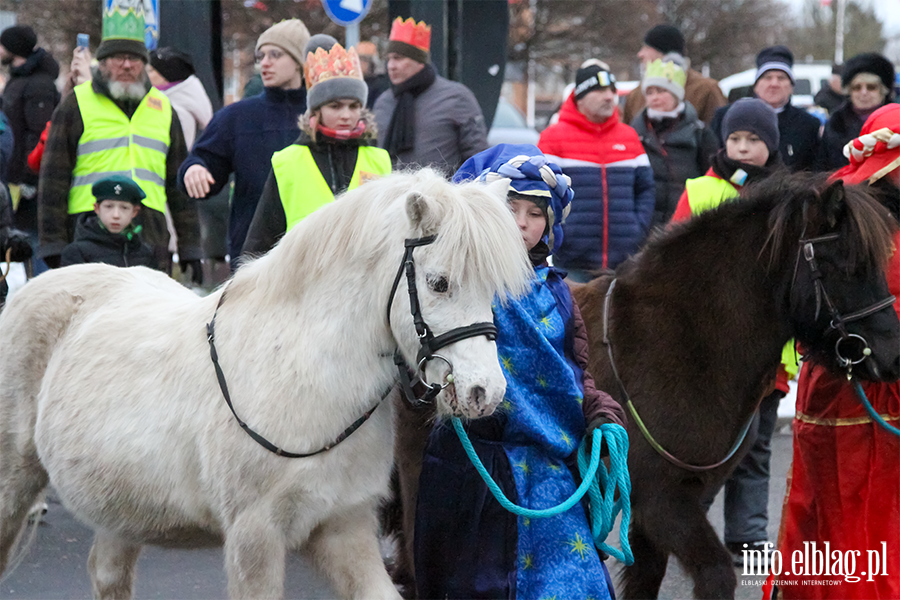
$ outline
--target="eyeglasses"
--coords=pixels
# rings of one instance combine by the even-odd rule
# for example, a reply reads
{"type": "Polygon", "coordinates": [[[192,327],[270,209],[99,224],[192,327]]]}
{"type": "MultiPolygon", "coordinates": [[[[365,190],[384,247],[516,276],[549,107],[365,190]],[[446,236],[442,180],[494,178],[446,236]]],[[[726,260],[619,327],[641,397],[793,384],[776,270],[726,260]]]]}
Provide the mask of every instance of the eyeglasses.
{"type": "Polygon", "coordinates": [[[265,52],[261,51],[255,53],[255,59],[256,63],[260,63],[267,57],[274,62],[278,60],[286,54],[283,51],[278,49],[271,49],[265,52]]]}
{"type": "Polygon", "coordinates": [[[853,92],[858,92],[864,90],[875,92],[880,90],[881,85],[876,83],[859,83],[851,85],[850,89],[853,92]]]}
{"type": "Polygon", "coordinates": [[[139,62],[143,64],[143,58],[139,56],[134,54],[124,53],[118,53],[110,56],[105,60],[118,65],[123,65],[126,61],[130,61],[132,63],[137,63],[139,62]]]}

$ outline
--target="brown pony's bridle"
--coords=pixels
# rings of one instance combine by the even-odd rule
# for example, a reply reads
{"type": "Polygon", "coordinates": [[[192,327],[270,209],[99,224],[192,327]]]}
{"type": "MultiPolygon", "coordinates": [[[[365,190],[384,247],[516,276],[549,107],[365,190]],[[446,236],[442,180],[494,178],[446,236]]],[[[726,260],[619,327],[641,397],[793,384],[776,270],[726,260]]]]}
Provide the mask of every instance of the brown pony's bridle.
{"type": "Polygon", "coordinates": [[[840,334],[840,338],[835,342],[835,354],[838,364],[846,370],[849,379],[853,366],[860,363],[870,356],[872,352],[865,338],[858,334],[848,332],[846,325],[865,318],[892,306],[896,300],[895,296],[891,295],[864,308],[851,313],[842,315],[828,294],[823,282],[823,277],[815,257],[814,244],[838,240],[840,236],[837,232],[812,238],[800,238],[799,245],[797,263],[801,254],[808,265],[815,286],[816,298],[816,306],[815,319],[817,320],[820,313],[823,299],[831,317],[830,323],[825,332],[825,336],[833,330],[840,334]],[[845,357],[841,351],[841,343],[857,340],[862,346],[859,357],[854,359],[845,357]]]}

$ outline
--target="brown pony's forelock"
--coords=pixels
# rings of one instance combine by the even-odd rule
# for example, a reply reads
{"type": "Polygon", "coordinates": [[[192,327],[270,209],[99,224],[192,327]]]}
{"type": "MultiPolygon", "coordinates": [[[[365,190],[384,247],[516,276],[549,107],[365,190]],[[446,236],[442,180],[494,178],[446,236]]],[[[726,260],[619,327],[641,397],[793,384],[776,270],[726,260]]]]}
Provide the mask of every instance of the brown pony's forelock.
{"type": "Polygon", "coordinates": [[[794,253],[799,237],[810,238],[833,232],[840,234],[838,242],[841,246],[848,265],[871,264],[883,270],[892,253],[892,235],[897,226],[887,210],[865,186],[842,186],[843,208],[847,215],[837,223],[829,223],[826,205],[830,187],[827,175],[819,174],[799,174],[789,177],[772,177],[748,188],[743,199],[748,203],[783,198],[792,199],[788,201],[783,200],[771,210],[769,221],[770,231],[764,250],[770,247],[769,262],[770,266],[776,263],[786,244],[789,252],[794,253]],[[800,234],[796,233],[799,224],[800,234]]]}

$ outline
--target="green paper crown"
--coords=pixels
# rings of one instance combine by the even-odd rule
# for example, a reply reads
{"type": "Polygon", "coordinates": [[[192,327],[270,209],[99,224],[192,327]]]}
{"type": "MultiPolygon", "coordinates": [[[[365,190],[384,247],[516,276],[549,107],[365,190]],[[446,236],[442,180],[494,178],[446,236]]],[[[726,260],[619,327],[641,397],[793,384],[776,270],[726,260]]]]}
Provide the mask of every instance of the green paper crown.
{"type": "Polygon", "coordinates": [[[145,39],[145,24],[143,0],[104,0],[104,5],[102,29],[102,39],[124,39],[138,41],[143,43],[145,39]]]}
{"type": "Polygon", "coordinates": [[[647,66],[645,73],[645,79],[653,78],[656,79],[664,79],[674,83],[683,88],[686,82],[686,74],[684,70],[674,62],[664,62],[660,59],[656,59],[647,66]]]}

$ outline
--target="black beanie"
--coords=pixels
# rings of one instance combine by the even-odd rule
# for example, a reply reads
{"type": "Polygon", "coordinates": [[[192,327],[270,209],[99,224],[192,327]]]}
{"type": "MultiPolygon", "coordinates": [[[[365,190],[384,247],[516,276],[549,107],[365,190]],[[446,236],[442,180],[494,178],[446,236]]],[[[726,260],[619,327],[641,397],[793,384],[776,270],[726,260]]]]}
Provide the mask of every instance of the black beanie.
{"type": "Polygon", "coordinates": [[[574,92],[575,100],[579,100],[592,91],[598,89],[611,86],[615,91],[615,77],[607,70],[597,65],[592,64],[578,69],[576,75],[574,92]]]}
{"type": "Polygon", "coordinates": [[[150,65],[164,77],[169,83],[183,81],[195,73],[191,58],[189,55],[171,47],[164,47],[150,53],[150,65]]]}
{"type": "Polygon", "coordinates": [[[754,133],[765,143],[770,155],[774,154],[778,149],[780,138],[779,134],[777,113],[765,102],[756,98],[743,98],[732,104],[726,112],[722,122],[722,137],[726,141],[732,132],[739,131],[748,131],[754,133]]]}
{"type": "Polygon", "coordinates": [[[330,51],[334,45],[339,43],[334,37],[324,33],[320,33],[310,37],[309,41],[306,45],[303,53],[304,61],[307,57],[307,53],[311,53],[315,54],[317,49],[321,48],[326,51],[330,51]]]}
{"type": "Polygon", "coordinates": [[[35,33],[31,27],[26,25],[17,25],[5,29],[0,35],[0,44],[13,54],[27,59],[32,54],[37,43],[37,38],[35,33]]]}
{"type": "Polygon", "coordinates": [[[787,74],[793,84],[795,82],[792,70],[794,59],[792,52],[786,46],[780,45],[765,48],[758,53],[756,57],[756,62],[757,70],[755,78],[755,82],[759,80],[767,71],[774,70],[779,70],[787,74]]]}
{"type": "Polygon", "coordinates": [[[685,47],[685,41],[683,36],[679,30],[674,26],[661,24],[656,26],[649,30],[644,39],[644,44],[659,51],[664,54],[673,52],[684,55],[685,47]]]}
{"type": "MultiPolygon", "coordinates": [[[[861,73],[869,73],[877,76],[888,90],[893,90],[894,80],[894,69],[892,63],[882,55],[877,53],[862,53],[851,58],[843,64],[842,81],[842,86],[846,88],[849,86],[855,76],[861,73]]],[[[889,98],[892,92],[889,92],[889,98]]]]}

